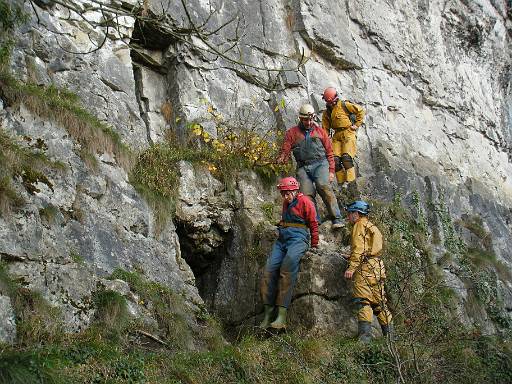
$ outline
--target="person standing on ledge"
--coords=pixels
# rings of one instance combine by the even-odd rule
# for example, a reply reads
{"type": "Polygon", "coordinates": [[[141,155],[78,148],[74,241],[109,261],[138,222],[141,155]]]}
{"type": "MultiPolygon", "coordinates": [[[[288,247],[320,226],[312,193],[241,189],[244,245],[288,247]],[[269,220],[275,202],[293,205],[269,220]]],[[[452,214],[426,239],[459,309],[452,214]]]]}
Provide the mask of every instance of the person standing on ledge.
{"type": "Polygon", "coordinates": [[[362,125],[365,114],[364,109],[357,104],[347,101],[340,100],[338,93],[334,87],[327,87],[323,93],[323,98],[326,103],[326,109],[323,113],[322,118],[322,126],[328,135],[330,130],[334,131],[332,138],[332,144],[334,156],[337,157],[336,162],[340,164],[336,173],[336,177],[339,184],[343,186],[349,186],[347,184],[356,180],[356,173],[354,165],[354,159],[357,151],[356,144],[357,137],[356,134],[358,128],[362,125]]]}
{"type": "Polygon", "coordinates": [[[344,227],[344,224],[336,197],[330,183],[334,180],[335,174],[334,160],[331,142],[325,131],[318,125],[314,122],[315,114],[314,108],[309,104],[305,104],[300,107],[299,114],[299,124],[287,130],[280,154],[277,160],[278,163],[287,163],[291,151],[297,163],[297,178],[300,183],[300,191],[311,198],[312,201],[315,202],[316,191],[320,195],[326,207],[331,220],[333,229],[344,227]]]}

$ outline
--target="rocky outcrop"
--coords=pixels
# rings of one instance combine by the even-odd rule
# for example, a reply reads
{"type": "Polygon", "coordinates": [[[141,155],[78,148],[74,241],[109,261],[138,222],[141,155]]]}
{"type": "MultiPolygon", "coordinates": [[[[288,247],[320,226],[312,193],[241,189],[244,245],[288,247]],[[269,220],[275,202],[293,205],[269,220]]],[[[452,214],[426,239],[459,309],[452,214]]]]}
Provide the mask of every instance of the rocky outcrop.
{"type": "MultiPolygon", "coordinates": [[[[241,58],[251,65],[293,69],[303,57],[308,59],[299,72],[264,73],[221,59],[212,63],[201,52],[201,43],[192,37],[195,48],[129,16],[120,19],[121,27],[107,32],[52,2],[36,2],[37,17],[27,4],[32,19],[17,32],[11,67],[18,78],[43,86],[51,84],[74,91],[93,114],[120,134],[122,141],[136,151],[162,140],[170,129],[182,133],[188,122],[204,118],[204,99],[228,119],[245,106],[275,117],[282,129],[294,123],[299,105],[307,101],[322,110],[321,91],[327,86],[336,86],[343,97],[362,104],[367,110],[366,124],[358,133],[358,188],[364,198],[391,200],[398,191],[411,206],[417,191],[432,232],[437,232],[442,239],[442,223],[431,207],[441,201],[453,217],[481,216],[484,228],[492,234],[490,247],[499,260],[511,269],[512,141],[510,78],[510,21],[504,1],[362,1],[272,0],[251,2],[227,1],[216,3],[207,28],[214,30],[238,13],[244,17],[241,58]],[[284,108],[274,108],[284,99],[284,108]]],[[[0,103],[0,125],[12,134],[40,139],[48,146],[47,155],[66,164],[65,170],[50,172],[53,190],[41,183],[33,196],[17,185],[28,203],[20,211],[0,219],[0,252],[11,273],[21,278],[27,287],[41,292],[51,303],[61,306],[69,330],[78,330],[88,325],[94,313],[90,295],[115,268],[137,270],[183,294],[193,309],[204,302],[229,326],[254,325],[261,310],[258,294],[259,275],[275,232],[263,206],[274,202],[274,220],[280,208],[275,196],[251,174],[241,175],[232,189],[227,189],[207,171],[182,162],[176,217],[158,234],[153,225],[153,212],[129,182],[128,174],[110,153],[97,154],[98,168],[93,171],[78,154],[81,148],[59,124],[41,119],[24,107],[0,103]]],[[[323,225],[321,254],[306,254],[290,315],[291,324],[321,331],[354,325],[348,303],[348,290],[341,278],[343,262],[339,255],[342,240],[323,225]]],[[[176,25],[187,26],[187,18],[181,1],[147,1],[149,14],[166,15],[176,25]]],[[[211,12],[210,1],[186,1],[191,19],[199,25],[211,12]]],[[[460,291],[460,310],[464,318],[465,290],[456,269],[445,268],[446,280],[460,291]]],[[[4,299],[6,318],[0,321],[1,339],[12,340],[10,303],[4,299]]],[[[512,285],[503,279],[497,283],[506,311],[512,308],[512,285]]],[[[219,32],[218,42],[234,34],[230,25],[219,32]]],[[[102,20],[103,14],[91,12],[89,20],[102,20]]],[[[214,126],[204,125],[213,134],[214,126]]],[[[437,258],[446,251],[441,246],[437,258]]],[[[462,231],[469,241],[472,234],[462,231]]]]}
{"type": "MultiPolygon", "coordinates": [[[[0,112],[0,125],[12,135],[41,141],[47,147],[46,154],[51,160],[63,162],[64,169],[52,171],[47,175],[53,187],[40,183],[35,194],[29,194],[19,183],[18,190],[27,203],[20,210],[0,218],[0,253],[2,261],[7,262],[10,274],[21,280],[26,288],[40,292],[52,304],[61,307],[67,329],[75,331],[85,328],[94,316],[93,293],[104,285],[102,281],[117,268],[140,271],[148,278],[166,285],[184,296],[195,311],[203,303],[195,287],[194,277],[188,265],[181,258],[178,238],[171,220],[157,235],[154,227],[153,212],[129,182],[127,172],[110,152],[96,155],[97,168],[92,167],[79,155],[81,148],[61,125],[43,120],[22,105],[4,105],[0,112]]],[[[39,21],[32,12],[32,20],[19,31],[17,44],[12,55],[12,70],[21,80],[30,81],[42,86],[54,85],[78,94],[87,108],[103,122],[111,126],[132,149],[148,147],[152,133],[148,131],[139,108],[137,98],[138,89],[126,37],[131,34],[134,20],[123,18],[123,25],[118,32],[127,34],[109,36],[102,48],[90,54],[71,54],[66,51],[87,52],[97,46],[87,37],[90,27],[58,6],[52,4],[46,9],[38,9],[39,21]]]]}
{"type": "MultiPolygon", "coordinates": [[[[264,100],[269,104],[269,114],[277,101],[284,99],[287,106],[276,113],[283,127],[293,125],[299,104],[309,101],[322,110],[321,92],[326,86],[335,85],[343,97],[361,103],[367,110],[366,124],[358,134],[359,155],[357,159],[360,176],[358,186],[363,198],[391,200],[398,192],[411,207],[417,194],[434,232],[443,239],[443,223],[434,208],[441,203],[455,220],[470,216],[481,217],[492,238],[492,252],[510,269],[512,260],[510,249],[512,186],[510,99],[510,42],[511,24],[505,4],[488,1],[411,2],[399,1],[360,2],[349,1],[330,4],[319,1],[282,1],[276,0],[247,4],[238,2],[229,8],[227,3],[218,4],[211,24],[223,25],[237,8],[247,23],[246,56],[253,65],[266,62],[258,53],[276,51],[291,57],[300,57],[303,49],[309,60],[293,82],[284,72],[279,83],[284,89],[268,92],[240,76],[236,71],[223,68],[207,68],[197,55],[185,55],[172,44],[168,49],[173,77],[169,79],[170,89],[181,89],[170,96],[179,111],[191,119],[200,117],[197,100],[206,98],[225,116],[233,115],[253,98],[264,100]],[[226,97],[225,89],[234,90],[233,98],[226,97]]],[[[207,17],[210,11],[208,3],[190,3],[194,21],[207,17]]],[[[186,20],[181,4],[165,3],[176,20],[186,20]]],[[[500,282],[504,301],[508,302],[510,282],[500,282]]],[[[167,8],[155,0],[151,5],[155,14],[167,8]]],[[[277,56],[272,56],[266,64],[275,65],[277,56]]],[[[469,240],[470,234],[459,226],[459,230],[469,240]]],[[[276,63],[284,66],[288,62],[281,57],[276,63]]],[[[447,279],[460,279],[455,274],[447,279]]],[[[439,258],[447,250],[441,248],[439,258]]]]}

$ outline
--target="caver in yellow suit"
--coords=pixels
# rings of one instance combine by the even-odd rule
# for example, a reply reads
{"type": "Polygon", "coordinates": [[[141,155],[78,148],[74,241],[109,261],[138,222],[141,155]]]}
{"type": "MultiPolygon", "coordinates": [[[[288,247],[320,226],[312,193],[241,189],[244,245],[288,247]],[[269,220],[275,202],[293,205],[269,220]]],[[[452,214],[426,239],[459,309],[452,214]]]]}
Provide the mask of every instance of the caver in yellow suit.
{"type": "Polygon", "coordinates": [[[384,288],[384,283],[386,276],[384,264],[381,258],[383,239],[380,230],[368,220],[369,205],[363,201],[356,201],[347,207],[348,215],[348,220],[354,224],[351,235],[351,251],[345,276],[353,280],[353,299],[358,307],[358,323],[360,340],[368,342],[371,338],[371,323],[375,314],[385,336],[389,333],[392,316],[387,307],[387,301],[384,288]]]}
{"type": "Polygon", "coordinates": [[[324,129],[329,133],[330,128],[335,132],[332,138],[332,145],[334,156],[339,157],[343,168],[336,173],[338,183],[349,182],[356,180],[356,174],[354,166],[354,159],[356,155],[356,142],[357,138],[356,133],[357,129],[362,125],[365,114],[364,108],[354,103],[340,100],[335,89],[330,87],[324,91],[323,98],[326,102],[326,109],[323,113],[322,118],[322,124],[324,129]],[[352,122],[350,114],[353,118],[352,122]]]}

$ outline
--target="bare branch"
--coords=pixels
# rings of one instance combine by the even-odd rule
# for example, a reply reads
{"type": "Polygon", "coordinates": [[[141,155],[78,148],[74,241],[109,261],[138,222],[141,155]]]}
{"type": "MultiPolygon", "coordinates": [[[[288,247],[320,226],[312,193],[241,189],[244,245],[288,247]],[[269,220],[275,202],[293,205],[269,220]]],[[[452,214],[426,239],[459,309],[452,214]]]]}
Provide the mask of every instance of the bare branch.
{"type": "MultiPolygon", "coordinates": [[[[183,21],[177,21],[169,16],[167,10],[162,9],[162,14],[157,16],[151,13],[146,0],[141,1],[135,5],[119,2],[105,3],[99,0],[91,0],[85,5],[67,0],[55,0],[52,2],[68,11],[67,17],[60,20],[67,21],[72,21],[75,15],[95,31],[100,27],[103,37],[99,43],[92,38],[92,32],[88,32],[88,38],[95,47],[87,51],[74,51],[64,46],[56,36],[57,43],[62,50],[68,53],[82,55],[89,54],[97,51],[105,45],[111,31],[115,31],[123,43],[131,47],[133,43],[123,41],[121,17],[131,17],[140,25],[142,34],[145,24],[160,32],[170,43],[180,43],[196,55],[201,60],[209,64],[211,70],[223,68],[232,71],[247,81],[269,91],[284,90],[290,86],[280,86],[281,82],[279,74],[285,72],[297,72],[302,69],[306,61],[303,51],[299,62],[291,67],[278,66],[274,67],[263,64],[249,63],[242,53],[245,49],[256,50],[263,55],[268,55],[296,61],[286,55],[270,51],[254,45],[247,45],[243,41],[246,37],[246,30],[243,15],[238,12],[227,20],[219,25],[209,28],[214,16],[218,14],[218,10],[209,4],[210,10],[207,16],[199,22],[194,20],[189,8],[184,0],[180,0],[184,13],[183,21]],[[90,12],[101,12],[102,17],[101,21],[94,20],[90,12]],[[222,37],[222,32],[230,28],[226,35],[222,37]]],[[[53,26],[45,26],[49,31],[58,35],[65,35],[53,26]]],[[[29,1],[38,19],[38,23],[42,23],[37,10],[32,0],[29,1]]],[[[142,35],[143,40],[147,39],[142,35]]]]}

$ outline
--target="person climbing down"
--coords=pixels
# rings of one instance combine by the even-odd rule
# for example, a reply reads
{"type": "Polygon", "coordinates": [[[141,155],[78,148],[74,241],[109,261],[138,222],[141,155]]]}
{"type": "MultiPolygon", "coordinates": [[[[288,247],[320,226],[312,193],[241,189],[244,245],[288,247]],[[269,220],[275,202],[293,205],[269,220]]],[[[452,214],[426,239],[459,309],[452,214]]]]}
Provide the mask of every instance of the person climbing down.
{"type": "Polygon", "coordinates": [[[299,182],[293,177],[282,178],[277,187],[280,191],[283,201],[282,218],[279,224],[279,235],[267,260],[261,284],[261,294],[264,305],[264,318],[259,327],[263,328],[286,329],[286,317],[287,309],[291,301],[293,288],[296,282],[299,269],[299,263],[309,246],[309,242],[311,237],[311,247],[317,248],[319,238],[315,206],[311,200],[299,191],[299,182]],[[271,322],[276,305],[278,309],[278,317],[271,322]]]}
{"type": "Polygon", "coordinates": [[[300,192],[310,197],[313,202],[315,202],[316,191],[318,192],[327,208],[328,213],[332,222],[332,228],[342,228],[344,224],[336,197],[332,188],[331,184],[335,176],[334,172],[335,168],[331,143],[329,138],[325,131],[314,122],[315,114],[314,108],[309,104],[305,104],[300,107],[299,114],[299,124],[287,130],[280,154],[277,160],[278,163],[287,163],[291,150],[297,163],[297,177],[301,186],[300,192]]]}
{"type": "Polygon", "coordinates": [[[383,244],[383,239],[380,230],[368,220],[369,206],[365,201],[358,200],[349,205],[346,209],[349,223],[354,224],[351,234],[351,253],[348,260],[348,266],[344,274],[345,279],[353,279],[353,300],[358,307],[358,338],[363,342],[368,342],[372,339],[371,330],[371,323],[375,314],[381,327],[384,337],[392,332],[391,324],[392,316],[388,308],[384,287],[386,275],[384,264],[381,255],[383,244]]]}
{"type": "Polygon", "coordinates": [[[338,183],[345,186],[349,183],[356,180],[356,174],[354,164],[354,159],[356,155],[356,131],[362,125],[365,114],[364,109],[360,106],[349,101],[344,101],[339,99],[339,95],[334,87],[329,87],[324,90],[322,98],[326,101],[326,109],[322,115],[322,125],[327,134],[331,129],[335,132],[332,137],[332,142],[333,152],[336,159],[340,164],[340,170],[336,172],[336,176],[338,183]]]}

